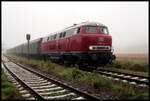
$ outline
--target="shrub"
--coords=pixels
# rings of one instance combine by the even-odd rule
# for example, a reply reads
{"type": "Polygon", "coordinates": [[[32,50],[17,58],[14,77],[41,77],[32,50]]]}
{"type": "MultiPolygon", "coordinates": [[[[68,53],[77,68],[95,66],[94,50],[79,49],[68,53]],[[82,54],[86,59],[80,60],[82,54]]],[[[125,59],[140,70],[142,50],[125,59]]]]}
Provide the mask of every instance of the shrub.
{"type": "Polygon", "coordinates": [[[117,85],[112,85],[112,90],[114,90],[120,92],[121,88],[121,86],[117,85]]]}
{"type": "Polygon", "coordinates": [[[73,68],[72,73],[72,78],[75,79],[79,79],[83,77],[84,75],[79,69],[75,68],[73,68]]]}
{"type": "Polygon", "coordinates": [[[8,81],[6,77],[2,74],[1,78],[2,80],[1,90],[2,94],[2,100],[7,100],[12,99],[10,100],[15,99],[23,99],[17,90],[16,87],[9,82],[8,81]]]}
{"type": "Polygon", "coordinates": [[[128,97],[131,96],[135,96],[136,94],[135,90],[131,87],[126,87],[122,86],[120,90],[121,95],[128,96],[128,97]]]}
{"type": "Polygon", "coordinates": [[[149,98],[148,93],[141,93],[137,95],[135,99],[140,100],[148,100],[149,98]]]}
{"type": "Polygon", "coordinates": [[[106,79],[105,79],[102,77],[96,76],[96,75],[92,77],[91,82],[93,87],[97,89],[101,87],[106,87],[110,88],[112,85],[112,83],[106,79]]]}

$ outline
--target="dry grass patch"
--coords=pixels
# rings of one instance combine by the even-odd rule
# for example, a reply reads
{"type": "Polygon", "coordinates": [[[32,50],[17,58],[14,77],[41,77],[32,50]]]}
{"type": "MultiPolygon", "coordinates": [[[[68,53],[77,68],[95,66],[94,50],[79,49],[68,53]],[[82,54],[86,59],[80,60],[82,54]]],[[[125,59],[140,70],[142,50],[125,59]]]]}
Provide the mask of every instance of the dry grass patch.
{"type": "Polygon", "coordinates": [[[146,54],[116,54],[116,59],[119,60],[127,60],[139,62],[144,62],[148,63],[149,59],[148,58],[148,54],[144,53],[146,54]]]}

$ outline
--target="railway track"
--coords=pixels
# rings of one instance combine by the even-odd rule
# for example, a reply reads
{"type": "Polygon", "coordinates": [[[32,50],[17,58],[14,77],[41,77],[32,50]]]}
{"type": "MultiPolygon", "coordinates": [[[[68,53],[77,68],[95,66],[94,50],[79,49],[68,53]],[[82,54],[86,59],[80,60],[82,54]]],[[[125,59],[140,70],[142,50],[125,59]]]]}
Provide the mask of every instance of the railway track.
{"type": "MultiPolygon", "coordinates": [[[[138,87],[149,87],[149,77],[138,75],[126,73],[109,70],[103,69],[98,69],[98,71],[99,75],[104,77],[110,79],[117,81],[121,81],[128,84],[134,85],[138,87]]],[[[87,73],[93,73],[91,72],[87,71],[89,72],[87,73]]]]}
{"type": "MultiPolygon", "coordinates": [[[[119,81],[123,82],[127,84],[135,85],[137,87],[149,87],[149,77],[147,76],[145,76],[133,74],[121,72],[111,70],[103,69],[103,66],[102,68],[98,68],[97,71],[99,75],[109,79],[111,79],[115,81],[119,81]]],[[[81,69],[82,71],[88,74],[92,74],[93,72],[93,68],[89,67],[85,68],[87,69],[83,68],[81,69]]]]}
{"type": "Polygon", "coordinates": [[[149,85],[149,77],[143,76],[132,74],[119,72],[108,70],[103,69],[99,69],[98,73],[101,75],[106,76],[110,79],[113,79],[117,81],[121,80],[122,82],[132,84],[130,85],[134,85],[142,87],[148,87],[149,85]]]}
{"type": "Polygon", "coordinates": [[[80,90],[80,89],[75,88],[70,85],[65,84],[67,83],[62,83],[62,82],[57,80],[54,78],[52,78],[45,74],[43,74],[37,71],[35,71],[32,69],[26,68],[23,66],[16,64],[12,62],[6,58],[5,57],[3,64],[3,69],[4,71],[14,84],[18,87],[20,91],[26,99],[46,100],[49,99],[51,100],[54,99],[77,100],[99,100],[101,99],[93,95],[91,95],[85,92],[80,90]]]}

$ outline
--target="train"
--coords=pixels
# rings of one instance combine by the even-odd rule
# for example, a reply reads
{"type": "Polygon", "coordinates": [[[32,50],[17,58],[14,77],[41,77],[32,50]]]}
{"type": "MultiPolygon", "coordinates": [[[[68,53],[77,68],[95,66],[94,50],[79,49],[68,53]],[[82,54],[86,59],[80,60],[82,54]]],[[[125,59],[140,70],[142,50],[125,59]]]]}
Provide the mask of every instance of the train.
{"type": "MultiPolygon", "coordinates": [[[[112,37],[108,31],[108,27],[101,23],[97,22],[84,22],[77,24],[73,24],[73,25],[56,32],[50,34],[44,37],[39,38],[35,40],[30,41],[29,46],[29,55],[30,57],[34,57],[39,59],[50,60],[57,63],[63,64],[66,60],[68,64],[73,65],[77,64],[80,67],[91,66],[95,67],[99,66],[103,66],[107,64],[112,62],[113,59],[114,61],[116,57],[114,54],[112,46],[112,37]]],[[[22,56],[28,56],[28,45],[29,44],[25,43],[12,48],[7,50],[6,53],[8,54],[12,54],[22,56]]]]}

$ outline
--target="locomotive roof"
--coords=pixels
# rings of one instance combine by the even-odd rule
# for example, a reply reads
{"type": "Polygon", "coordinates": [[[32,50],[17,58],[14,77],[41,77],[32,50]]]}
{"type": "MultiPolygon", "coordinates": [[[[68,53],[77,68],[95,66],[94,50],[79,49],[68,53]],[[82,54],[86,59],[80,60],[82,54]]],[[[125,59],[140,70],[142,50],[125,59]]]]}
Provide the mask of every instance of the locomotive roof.
{"type": "Polygon", "coordinates": [[[93,26],[106,26],[104,24],[97,22],[90,22],[86,21],[88,22],[84,22],[77,24],[75,24],[62,30],[54,32],[46,36],[47,37],[51,35],[57,34],[61,32],[63,32],[70,29],[79,27],[84,26],[88,26],[86,25],[93,26]]]}
{"type": "Polygon", "coordinates": [[[83,23],[73,25],[73,26],[68,27],[61,31],[64,31],[74,28],[82,26],[86,26],[84,25],[88,26],[86,25],[93,26],[106,26],[104,24],[97,22],[81,22],[83,23]]]}

